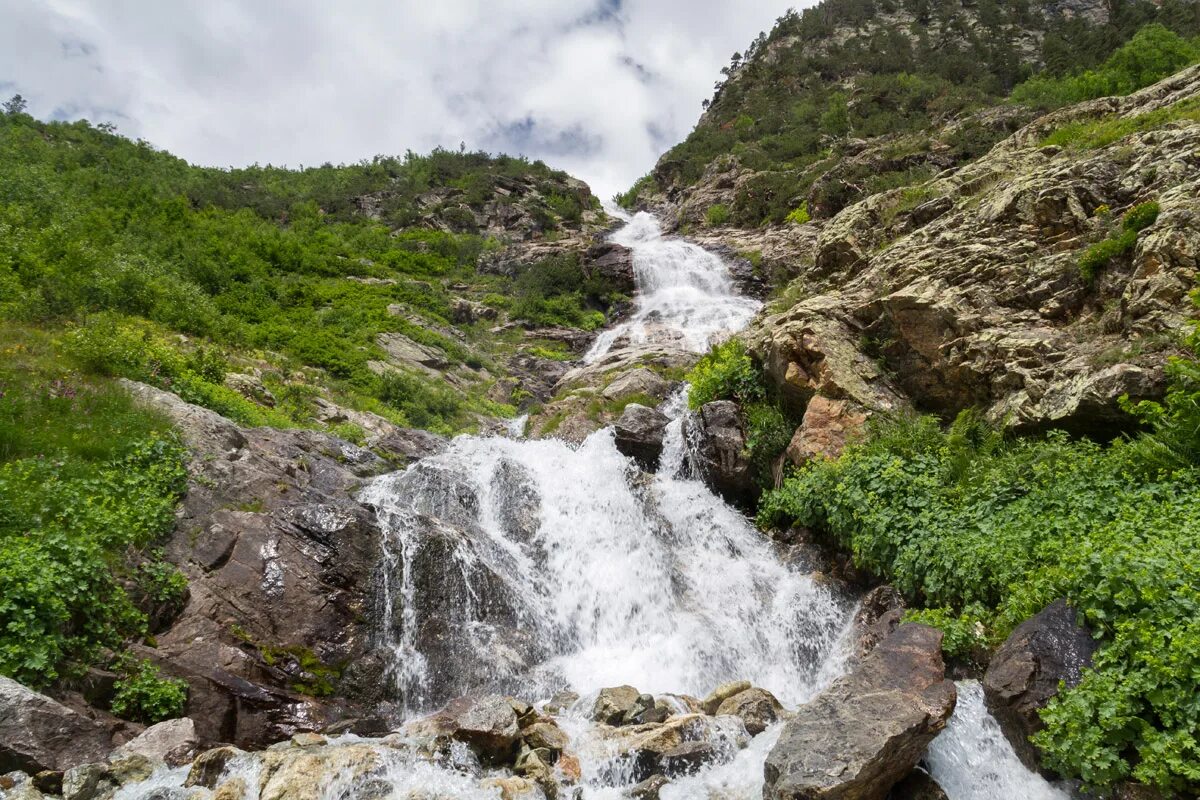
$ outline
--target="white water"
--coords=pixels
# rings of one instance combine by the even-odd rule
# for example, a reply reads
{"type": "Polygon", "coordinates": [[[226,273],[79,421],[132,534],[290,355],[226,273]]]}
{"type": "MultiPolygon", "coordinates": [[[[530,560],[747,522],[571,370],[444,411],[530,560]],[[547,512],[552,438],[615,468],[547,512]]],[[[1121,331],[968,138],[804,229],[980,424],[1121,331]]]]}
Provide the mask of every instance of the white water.
{"type": "Polygon", "coordinates": [[[728,267],[718,256],[682,239],[664,237],[657,220],[650,214],[641,212],[628,219],[626,225],[614,233],[610,240],[633,249],[633,264],[639,292],[634,313],[630,319],[600,334],[584,358],[586,364],[604,357],[618,341],[633,344],[666,344],[689,352],[702,353],[719,337],[745,328],[762,304],[738,294],[728,267]]]}
{"type": "MultiPolygon", "coordinates": [[[[410,716],[435,708],[449,695],[465,688],[509,692],[528,700],[546,700],[556,689],[571,688],[583,698],[557,718],[581,761],[585,800],[624,799],[631,780],[614,761],[612,745],[585,716],[600,688],[630,683],[643,692],[703,695],[726,680],[745,679],[772,692],[789,708],[805,702],[845,671],[852,602],[781,561],[770,544],[744,517],[687,474],[681,419],[683,396],[675,396],[662,409],[672,417],[658,474],[648,481],[616,450],[610,429],[596,432],[577,448],[555,440],[521,440],[524,423],[509,428],[510,438],[459,437],[445,452],[371,484],[360,498],[379,507],[386,532],[380,621],[385,627],[384,642],[394,656],[392,680],[410,716]],[[421,632],[432,625],[436,635],[423,640],[421,632]]],[[[615,341],[670,342],[699,352],[716,336],[744,327],[757,305],[736,296],[724,263],[694,245],[662,238],[652,217],[640,213],[613,238],[632,247],[642,296],[633,319],[601,336],[589,357],[598,359],[615,341]]],[[[929,768],[953,800],[1018,797],[1028,800],[1057,800],[1065,796],[1022,767],[984,709],[977,685],[963,684],[957,712],[928,753],[929,768]]],[[[674,781],[662,790],[661,800],[760,800],[764,763],[782,728],[777,724],[745,743],[744,733],[720,732],[735,753],[726,762],[674,781]]],[[[461,772],[379,745],[382,768],[370,777],[370,797],[427,797],[496,800],[500,792],[461,772]]],[[[364,789],[360,779],[338,776],[321,789],[323,798],[343,800],[364,789]]],[[[231,769],[252,787],[258,782],[252,759],[231,769]]]]}

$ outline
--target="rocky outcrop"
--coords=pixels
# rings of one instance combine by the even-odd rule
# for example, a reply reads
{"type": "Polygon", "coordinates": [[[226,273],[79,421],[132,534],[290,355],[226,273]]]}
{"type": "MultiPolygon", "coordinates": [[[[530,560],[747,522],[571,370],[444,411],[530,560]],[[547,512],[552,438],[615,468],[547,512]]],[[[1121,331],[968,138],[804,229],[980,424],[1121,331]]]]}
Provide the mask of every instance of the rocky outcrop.
{"type": "MultiPolygon", "coordinates": [[[[1127,98],[1107,98],[1064,109],[1028,124],[972,163],[946,171],[926,183],[865,197],[823,221],[729,235],[741,251],[759,249],[788,264],[794,279],[781,302],[753,325],[747,340],[780,390],[799,409],[817,397],[844,404],[850,414],[915,409],[951,416],[964,408],[983,407],[991,420],[1026,432],[1056,427],[1108,437],[1131,424],[1117,402],[1123,394],[1135,399],[1161,396],[1165,386],[1162,364],[1173,351],[1175,335],[1194,313],[1188,297],[1200,266],[1200,217],[1193,198],[1200,192],[1200,167],[1191,156],[1200,144],[1200,122],[1180,121],[1092,149],[1041,146],[1045,135],[1069,123],[1133,117],[1200,96],[1200,68],[1192,68],[1127,98]],[[1152,199],[1162,206],[1157,222],[1142,232],[1130,254],[1115,258],[1090,285],[1080,274],[1077,263],[1084,249],[1106,237],[1130,207],[1152,199]]],[[[796,443],[794,458],[803,460],[824,446],[809,433],[796,443]]],[[[830,452],[838,449],[839,423],[818,425],[815,418],[808,431],[831,430],[830,452]]]]}
{"type": "Polygon", "coordinates": [[[630,295],[637,291],[632,252],[628,247],[611,242],[604,242],[593,246],[585,252],[582,263],[585,274],[590,278],[599,278],[619,292],[630,295]]]}
{"type": "MultiPolygon", "coordinates": [[[[177,515],[176,531],[164,547],[167,558],[181,567],[189,581],[189,599],[183,611],[157,637],[157,647],[140,653],[189,684],[188,716],[194,721],[198,738],[253,747],[286,738],[297,731],[318,729],[346,716],[366,716],[357,704],[375,702],[381,683],[365,676],[379,660],[371,651],[366,622],[381,538],[374,512],[352,498],[365,479],[396,466],[371,452],[331,436],[310,431],[242,428],[210,411],[187,404],[174,395],[144,385],[126,383],[138,400],[167,414],[177,426],[191,452],[189,491],[177,515]],[[315,697],[323,683],[333,688],[333,700],[315,697]]],[[[396,449],[417,456],[423,448],[395,443],[396,449]]]]}
{"type": "Polygon", "coordinates": [[[644,469],[651,472],[656,470],[662,452],[665,430],[670,421],[668,417],[657,410],[635,403],[630,403],[613,425],[615,443],[618,450],[635,461],[644,469]]]}
{"type": "Polygon", "coordinates": [[[1076,623],[1077,613],[1062,600],[1057,600],[1037,614],[1019,625],[992,657],[983,681],[986,702],[1019,757],[1031,769],[1038,769],[1038,753],[1028,739],[1044,727],[1038,712],[1059,692],[1060,684],[1069,689],[1079,684],[1084,669],[1089,666],[1098,644],[1089,631],[1076,623]]]}
{"type": "Polygon", "coordinates": [[[86,762],[103,759],[113,747],[112,732],[103,725],[46,696],[33,691],[8,678],[0,676],[0,775],[17,769],[33,775],[43,771],[62,771],[86,762]]]}
{"type": "Polygon", "coordinates": [[[868,414],[849,400],[834,400],[824,396],[816,396],[808,403],[800,426],[796,431],[786,450],[789,461],[796,466],[801,466],[814,459],[833,459],[841,455],[846,445],[864,437],[868,414]]]}
{"type": "Polygon", "coordinates": [[[955,684],[945,679],[941,650],[941,632],[925,625],[903,625],[875,648],[852,673],[840,679],[801,709],[787,723],[765,762],[764,800],[815,800],[819,798],[881,798],[915,767],[929,742],[943,729],[956,704],[955,684]]]}
{"type": "Polygon", "coordinates": [[[684,438],[687,443],[689,460],[695,470],[713,489],[732,502],[747,503],[753,498],[756,490],[753,471],[745,450],[746,440],[738,406],[732,401],[722,400],[708,403],[684,417],[684,438]]]}

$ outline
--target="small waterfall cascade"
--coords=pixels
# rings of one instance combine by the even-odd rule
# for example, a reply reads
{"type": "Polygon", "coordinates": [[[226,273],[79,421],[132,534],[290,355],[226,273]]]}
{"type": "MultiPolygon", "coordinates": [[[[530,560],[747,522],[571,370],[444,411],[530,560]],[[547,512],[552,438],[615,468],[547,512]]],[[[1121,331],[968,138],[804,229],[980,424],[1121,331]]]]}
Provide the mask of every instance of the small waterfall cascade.
{"type": "MultiPolygon", "coordinates": [[[[601,689],[628,684],[685,713],[688,695],[702,697],[727,680],[746,680],[773,693],[788,708],[804,704],[848,669],[855,598],[789,562],[783,552],[689,472],[683,426],[687,395],[682,390],[659,407],[670,419],[657,474],[647,475],[617,450],[612,429],[599,430],[579,445],[523,438],[525,419],[514,421],[506,436],[456,438],[446,451],[368,484],[359,498],[377,508],[385,536],[378,617],[381,650],[390,656],[390,680],[406,720],[416,719],[460,695],[497,691],[533,702],[567,734],[579,768],[579,798],[593,800],[625,799],[636,782],[631,765],[589,713],[601,689]]],[[[738,295],[722,260],[694,245],[662,236],[656,219],[645,213],[633,217],[612,239],[632,248],[640,295],[634,316],[600,336],[586,359],[596,361],[621,341],[702,352],[715,338],[745,326],[759,305],[738,295]]],[[[952,800],[1016,797],[1052,800],[1069,797],[1022,766],[985,708],[978,683],[961,683],[958,707],[948,726],[927,751],[926,764],[952,800]]],[[[325,775],[315,795],[332,800],[419,798],[498,800],[506,773],[430,758],[396,734],[381,741],[346,735],[330,741],[348,749],[347,764],[367,750],[371,769],[325,775]]],[[[711,737],[727,756],[662,786],[661,800],[761,800],[765,760],[783,728],[779,722],[751,737],[734,717],[707,717],[711,737]]],[[[183,796],[184,770],[173,770],[121,791],[122,800],[183,796]]],[[[261,760],[252,753],[233,760],[223,777],[260,786],[261,760]]]]}
{"type": "Polygon", "coordinates": [[[695,353],[705,352],[719,337],[745,328],[762,304],[738,294],[728,267],[718,256],[685,240],[664,236],[656,217],[640,211],[610,237],[613,242],[632,248],[635,277],[639,290],[633,317],[600,334],[584,358],[585,363],[592,363],[606,355],[619,341],[637,345],[660,344],[695,353]]]}

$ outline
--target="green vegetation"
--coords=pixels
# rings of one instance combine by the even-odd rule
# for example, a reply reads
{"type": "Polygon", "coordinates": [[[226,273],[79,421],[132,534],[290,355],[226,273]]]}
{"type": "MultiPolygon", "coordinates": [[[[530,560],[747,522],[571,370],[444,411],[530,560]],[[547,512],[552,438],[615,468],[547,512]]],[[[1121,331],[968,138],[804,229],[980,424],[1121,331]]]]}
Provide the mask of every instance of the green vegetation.
{"type": "Polygon", "coordinates": [[[1159,129],[1173,122],[1188,121],[1200,121],[1200,102],[1193,100],[1179,102],[1165,108],[1132,117],[1109,116],[1094,120],[1069,123],[1058,128],[1046,136],[1041,142],[1042,146],[1059,146],[1083,150],[1104,147],[1133,134],[1159,129]]]}
{"type": "Polygon", "coordinates": [[[1150,24],[1138,31],[1129,42],[1119,48],[1101,65],[1094,69],[1066,75],[1038,75],[1015,87],[1011,96],[1011,101],[1043,109],[1051,109],[1100,97],[1127,95],[1169,76],[1189,65],[1200,61],[1200,38],[1189,41],[1161,24],[1150,24]]]}
{"type": "Polygon", "coordinates": [[[1120,229],[1113,231],[1107,239],[1087,247],[1080,258],[1078,266],[1081,275],[1088,284],[1093,282],[1098,272],[1109,264],[1111,260],[1130,251],[1135,247],[1140,231],[1154,223],[1160,212],[1160,205],[1154,200],[1137,205],[1128,211],[1124,217],[1120,229]]]}
{"type": "Polygon", "coordinates": [[[799,207],[788,213],[785,219],[789,222],[794,224],[801,225],[808,223],[811,219],[808,209],[807,201],[805,201],[799,207]]]}
{"type": "Polygon", "coordinates": [[[162,563],[153,545],[172,528],[176,503],[187,485],[183,449],[172,440],[166,420],[135,407],[127,393],[106,379],[89,376],[45,333],[0,322],[0,672],[36,688],[79,675],[88,665],[105,662],[105,651],[117,652],[147,633],[147,617],[139,599],[169,600],[183,591],[182,575],[162,563]]]}
{"type": "MultiPolygon", "coordinates": [[[[1018,623],[1057,598],[1065,597],[1101,640],[1101,648],[1079,687],[1060,694],[1042,714],[1047,728],[1035,738],[1048,767],[1100,787],[1128,777],[1184,795],[1200,787],[1200,713],[1194,682],[1200,668],[1200,638],[1194,624],[1200,609],[1200,363],[1194,357],[1170,362],[1172,388],[1164,402],[1130,406],[1150,428],[1144,434],[1106,446],[1056,433],[1041,439],[1008,439],[966,411],[946,430],[933,418],[895,419],[879,425],[869,441],[851,447],[839,460],[809,464],[763,498],[758,515],[762,526],[800,524],[821,528],[853,555],[856,565],[894,583],[917,610],[909,616],[944,628],[948,653],[967,660],[981,645],[998,643],[1018,623]]],[[[1154,218],[1146,209],[1132,216],[1134,227],[1154,218]]],[[[1193,352],[1200,354],[1200,332],[1188,340],[1193,352]]]]}
{"type": "Polygon", "coordinates": [[[181,680],[163,677],[156,666],[147,659],[127,666],[122,677],[116,681],[114,695],[111,706],[113,713],[125,718],[148,724],[178,717],[183,714],[187,698],[187,683],[181,680]]]}
{"type": "Polygon", "coordinates": [[[717,204],[709,207],[706,213],[706,222],[710,227],[723,225],[729,220],[730,214],[728,207],[723,204],[717,204]]]}

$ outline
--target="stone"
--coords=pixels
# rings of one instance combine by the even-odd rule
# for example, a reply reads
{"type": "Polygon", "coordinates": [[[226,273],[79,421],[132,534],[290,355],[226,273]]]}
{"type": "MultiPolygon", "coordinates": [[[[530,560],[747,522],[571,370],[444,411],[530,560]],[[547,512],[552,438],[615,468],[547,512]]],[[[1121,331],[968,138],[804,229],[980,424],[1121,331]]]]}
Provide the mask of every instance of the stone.
{"type": "Polygon", "coordinates": [[[635,403],[630,403],[613,425],[615,445],[620,452],[631,458],[647,471],[656,471],[662,451],[665,430],[670,421],[668,417],[657,410],[635,403]]]}
{"type": "Polygon", "coordinates": [[[636,688],[626,685],[622,686],[605,688],[600,691],[593,705],[590,717],[593,721],[615,726],[624,725],[638,705],[641,694],[636,688]]]}
{"type": "Polygon", "coordinates": [[[762,732],[771,724],[778,720],[783,707],[771,693],[761,688],[750,688],[729,697],[722,701],[715,713],[719,716],[731,715],[741,719],[748,733],[756,735],[762,732]]]}
{"type": "Polygon", "coordinates": [[[633,254],[630,248],[611,242],[605,242],[591,247],[585,252],[582,265],[586,276],[602,279],[616,290],[623,293],[632,295],[637,289],[633,263],[633,254]]]}
{"type": "Polygon", "coordinates": [[[629,795],[636,800],[659,800],[661,789],[668,785],[670,781],[665,775],[659,774],[655,774],[637,784],[629,790],[629,795]]]}
{"type": "Polygon", "coordinates": [[[724,701],[752,688],[750,681],[740,680],[725,683],[714,689],[702,702],[701,706],[705,714],[715,715],[724,701]]]}
{"type": "Polygon", "coordinates": [[[44,770],[33,776],[32,781],[33,786],[39,791],[46,794],[58,795],[62,793],[63,785],[63,772],[52,770],[44,770]]]}
{"type": "Polygon", "coordinates": [[[259,376],[245,373],[226,373],[224,380],[225,385],[247,398],[262,405],[274,407],[276,403],[276,398],[266,387],[259,376]]]}
{"type": "Polygon", "coordinates": [[[520,737],[517,716],[508,699],[500,695],[487,695],[480,697],[464,697],[453,700],[441,711],[423,721],[426,726],[468,745],[484,760],[495,763],[503,763],[513,758],[520,737]]]}
{"type": "Polygon", "coordinates": [[[403,466],[439,453],[445,450],[450,444],[445,437],[426,431],[404,428],[397,428],[392,432],[374,441],[372,447],[398,465],[403,466]]]}
{"type": "Polygon", "coordinates": [[[486,789],[497,789],[501,800],[540,800],[543,796],[536,782],[527,778],[515,776],[508,777],[489,777],[480,781],[480,787],[486,789]]]}
{"type": "Polygon", "coordinates": [[[721,400],[705,404],[698,410],[687,414],[684,419],[684,438],[688,445],[689,458],[698,475],[715,491],[733,503],[747,504],[755,497],[756,491],[753,469],[746,454],[746,437],[738,407],[733,401],[721,400]]]}
{"type": "Polygon", "coordinates": [[[1019,625],[993,655],[983,679],[984,694],[988,707],[1024,764],[1031,769],[1038,769],[1038,753],[1028,739],[1044,727],[1038,713],[1058,693],[1060,682],[1068,688],[1078,685],[1098,646],[1090,632],[1076,623],[1077,612],[1060,599],[1019,625]]]}
{"type": "Polygon", "coordinates": [[[115,788],[115,783],[108,779],[108,768],[106,764],[100,763],[78,765],[66,771],[63,776],[62,787],[63,800],[92,800],[111,788],[115,788]]]}
{"type": "Polygon", "coordinates": [[[62,771],[81,764],[102,760],[112,748],[112,735],[106,727],[46,696],[29,689],[6,677],[0,676],[0,775],[16,769],[33,774],[47,770],[62,771]]]}
{"type": "Polygon", "coordinates": [[[139,754],[124,754],[112,759],[109,765],[109,776],[118,784],[123,786],[127,784],[145,781],[153,774],[158,764],[146,756],[139,754]]]}
{"type": "Polygon", "coordinates": [[[623,778],[641,781],[665,771],[664,761],[682,774],[698,763],[720,763],[730,760],[749,740],[741,721],[734,717],[716,717],[700,714],[686,714],[673,717],[662,723],[652,723],[610,728],[606,737],[617,764],[622,764],[623,778]]]}
{"type": "Polygon", "coordinates": [[[653,398],[660,401],[665,399],[671,388],[671,384],[655,371],[644,367],[639,367],[623,372],[601,391],[601,397],[605,400],[611,402],[618,402],[626,399],[640,396],[653,398]]]}
{"type": "Polygon", "coordinates": [[[902,596],[894,587],[885,584],[870,590],[861,600],[854,619],[854,625],[858,638],[857,656],[861,658],[866,655],[881,641],[889,636],[901,623],[905,607],[902,596]]]}
{"type": "Polygon", "coordinates": [[[163,721],[148,728],[134,739],[115,750],[115,757],[123,757],[127,755],[142,755],[152,760],[163,761],[173,768],[192,761],[199,749],[200,741],[196,733],[194,721],[188,718],[163,721]]]}
{"type": "Polygon", "coordinates": [[[937,782],[925,770],[917,768],[893,787],[886,800],[949,800],[948,796],[937,782]]]}
{"type": "Polygon", "coordinates": [[[946,680],[941,651],[942,632],[928,626],[905,623],[878,645],[851,673],[839,679],[787,721],[764,766],[764,800],[817,800],[821,798],[881,798],[916,766],[929,742],[944,728],[957,699],[953,682],[946,680]]]}
{"type": "Polygon", "coordinates": [[[677,777],[695,774],[703,767],[717,759],[719,753],[713,743],[705,741],[690,741],[681,743],[663,752],[658,766],[668,778],[677,777]]]}
{"type": "Polygon", "coordinates": [[[532,749],[543,749],[560,753],[568,747],[569,739],[566,733],[556,724],[552,722],[537,722],[524,729],[521,735],[525,743],[532,749]]]}
{"type": "Polygon", "coordinates": [[[814,459],[834,459],[841,455],[847,444],[864,436],[867,417],[865,410],[848,400],[833,400],[817,394],[809,401],[802,422],[785,451],[793,466],[801,466],[814,459]]]}
{"type": "Polygon", "coordinates": [[[203,752],[196,757],[185,781],[187,787],[198,786],[211,789],[215,788],[219,780],[234,759],[244,755],[243,751],[235,747],[225,746],[203,752]]]}
{"type": "Polygon", "coordinates": [[[555,693],[548,702],[544,706],[545,712],[549,714],[560,714],[568,710],[580,697],[578,693],[567,690],[563,690],[555,693]]]}

